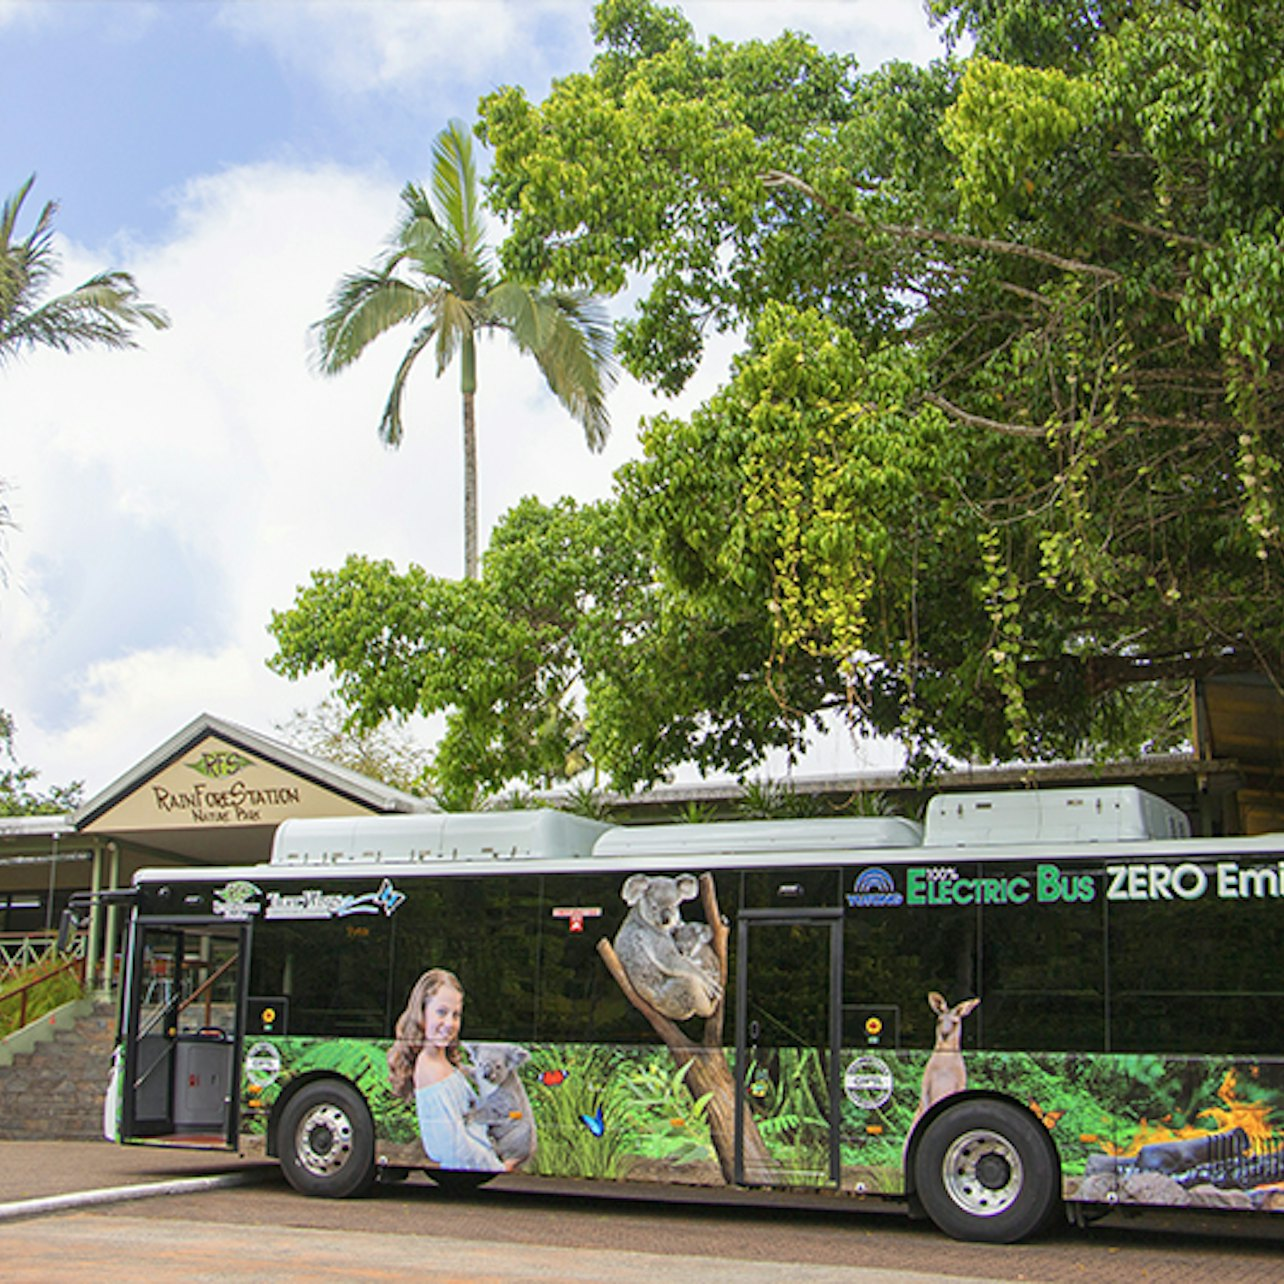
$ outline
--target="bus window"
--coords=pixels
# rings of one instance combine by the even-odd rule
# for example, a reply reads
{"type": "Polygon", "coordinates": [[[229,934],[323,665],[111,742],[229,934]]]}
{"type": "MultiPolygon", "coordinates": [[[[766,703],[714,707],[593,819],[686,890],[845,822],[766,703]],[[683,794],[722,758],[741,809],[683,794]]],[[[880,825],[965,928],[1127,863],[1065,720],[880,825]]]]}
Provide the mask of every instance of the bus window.
{"type": "MultiPolygon", "coordinates": [[[[1040,900],[1038,868],[1004,864],[1001,872],[1008,888],[1018,887],[1021,900],[981,906],[980,996],[984,999],[974,1017],[980,1046],[995,1050],[1082,1051],[1103,1050],[1106,1046],[1104,884],[1100,871],[1075,870],[1074,876],[1058,876],[1076,894],[1077,899],[1040,900]]],[[[1045,895],[1050,896],[1051,878],[1043,866],[1045,895]]]]}
{"type": "Polygon", "coordinates": [[[356,916],[328,921],[265,921],[255,926],[250,983],[250,994],[282,996],[289,1002],[289,1034],[382,1037],[388,1033],[388,979],[392,921],[380,916],[356,916]]]}
{"type": "Polygon", "coordinates": [[[1280,900],[1270,891],[1279,874],[1278,862],[1260,863],[1244,860],[1220,866],[1186,863],[1177,882],[1153,872],[1170,866],[1146,866],[1144,878],[1115,879],[1114,897],[1108,900],[1111,1002],[1111,1050],[1118,1052],[1256,1054],[1277,1044],[1277,1031],[1284,1026],[1284,995],[1274,978],[1280,926],[1280,900]]]}
{"type": "Polygon", "coordinates": [[[620,895],[625,877],[614,873],[545,879],[540,918],[540,953],[537,1034],[540,1041],[651,1042],[655,1037],[650,1025],[629,1003],[598,954],[598,941],[613,939],[628,909],[620,895]]]}
{"type": "MultiPolygon", "coordinates": [[[[407,902],[397,912],[396,958],[393,973],[393,1019],[400,1012],[419,975],[438,966],[456,974],[467,996],[464,1039],[530,1042],[534,1035],[535,993],[539,944],[538,935],[539,879],[506,874],[479,878],[437,877],[418,880],[408,886],[407,902]]],[[[391,1023],[383,1032],[392,1035],[391,1023]]]]}
{"type": "MultiPolygon", "coordinates": [[[[973,906],[947,903],[900,904],[869,907],[848,907],[845,917],[844,964],[844,1045],[855,1046],[867,1043],[865,1023],[876,1014],[884,1033],[879,1039],[896,1038],[904,1048],[931,1048],[936,1037],[936,1018],[928,1004],[928,994],[934,990],[947,996],[951,1004],[978,995],[977,948],[978,910],[973,906]]],[[[971,867],[948,867],[959,876],[972,876],[971,867]]],[[[855,871],[847,871],[846,886],[853,886],[855,871]]],[[[978,1038],[977,1028],[968,1031],[969,1038],[978,1038]]]]}

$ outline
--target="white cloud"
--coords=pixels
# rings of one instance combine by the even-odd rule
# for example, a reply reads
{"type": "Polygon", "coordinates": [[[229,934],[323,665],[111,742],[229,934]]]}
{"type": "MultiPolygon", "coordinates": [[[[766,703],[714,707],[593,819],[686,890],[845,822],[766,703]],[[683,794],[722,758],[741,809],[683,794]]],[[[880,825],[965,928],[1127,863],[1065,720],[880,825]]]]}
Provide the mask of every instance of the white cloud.
{"type": "Polygon", "coordinates": [[[786,29],[809,35],[823,51],[855,54],[863,69],[871,70],[892,59],[924,63],[943,54],[939,32],[929,27],[922,0],[788,0],[688,0],[679,6],[702,40],[714,36],[727,41],[770,40],[786,29]]]}
{"type": "MultiPolygon", "coordinates": [[[[37,353],[5,373],[8,500],[21,527],[8,540],[9,583],[0,587],[0,704],[18,718],[20,758],[40,768],[46,782],[82,777],[96,791],[122,770],[122,745],[141,756],[203,709],[265,730],[314,697],[266,671],[269,614],[288,605],[313,568],[338,566],[351,551],[457,576],[462,566],[460,414],[456,368],[437,379],[430,359],[416,371],[406,394],[406,442],[394,453],[377,442],[377,419],[409,334],[385,336],[345,373],[327,380],[308,368],[306,335],[338,277],[376,255],[396,217],[397,190],[358,172],[265,165],[238,169],[191,183],[180,195],[173,238],[113,263],[132,272],[144,296],[168,309],[173,326],[133,352],[37,353]]],[[[613,436],[602,455],[589,454],[579,429],[547,391],[535,366],[500,339],[480,349],[478,411],[482,534],[521,496],[594,498],[609,494],[614,469],[636,451],[636,420],[657,407],[645,389],[626,379],[612,398],[613,436]]],[[[96,250],[66,246],[64,289],[108,260],[96,250]]],[[[709,393],[733,344],[723,339],[704,377],[672,409],[679,413],[709,393]]]]}
{"type": "MultiPolygon", "coordinates": [[[[172,229],[156,244],[64,245],[66,286],[109,264],[132,271],[145,297],[168,309],[174,325],[130,353],[35,354],[3,373],[6,502],[20,525],[3,546],[9,576],[0,587],[0,705],[16,716],[19,759],[39,768],[47,785],[81,777],[93,793],[203,710],[265,730],[322,693],[319,683],[300,689],[267,671],[269,614],[288,605],[313,568],[337,566],[353,551],[454,576],[462,568],[460,414],[455,370],[436,380],[430,361],[412,379],[406,402],[407,440],[396,453],[379,445],[375,427],[406,336],[388,336],[337,379],[322,379],[307,366],[307,332],[341,274],[373,259],[396,219],[398,183],[380,172],[263,163],[194,178],[175,194],[172,229]]],[[[590,2],[458,5],[401,1],[388,4],[237,4],[220,12],[245,38],[267,43],[301,77],[331,76],[330,88],[411,90],[420,80],[518,79],[538,97],[532,68],[571,70],[587,65],[590,2]]],[[[481,350],[479,412],[482,535],[520,496],[596,498],[609,493],[613,471],[636,451],[636,420],[659,408],[684,415],[723,378],[734,335],[714,339],[704,370],[679,401],[658,403],[627,379],[612,398],[613,435],[605,452],[593,456],[532,365],[500,340],[481,350]]],[[[824,48],[852,48],[868,66],[869,54],[847,27],[889,15],[922,31],[917,1],[829,3],[776,4],[691,0],[691,19],[730,39],[774,35],[784,24],[811,29],[824,48]]],[[[30,7],[0,2],[0,24],[31,20],[30,7]]],[[[165,7],[123,6],[121,17],[142,24],[165,7]]],[[[476,87],[454,106],[467,115],[476,87]]],[[[440,119],[426,114],[425,139],[440,119]]]]}
{"type": "Polygon", "coordinates": [[[514,65],[522,66],[522,81],[546,75],[546,52],[556,49],[560,66],[567,66],[567,46],[582,42],[587,56],[592,5],[584,0],[527,0],[523,3],[502,3],[497,0],[369,0],[276,0],[269,4],[232,3],[221,6],[218,22],[244,39],[265,44],[284,65],[338,93],[345,94],[475,81],[509,81],[514,65]]]}
{"type": "MultiPolygon", "coordinates": [[[[593,0],[469,0],[276,0],[272,3],[229,3],[219,9],[218,22],[245,40],[264,45],[286,67],[342,96],[397,91],[423,96],[459,86],[482,92],[503,83],[521,83],[531,98],[543,98],[550,77],[587,69],[592,53],[593,0]]],[[[866,69],[893,58],[925,62],[942,54],[939,33],[929,28],[922,0],[687,0],[678,5],[702,41],[714,36],[727,40],[772,39],[786,29],[808,33],[823,50],[855,53],[866,69]]]]}

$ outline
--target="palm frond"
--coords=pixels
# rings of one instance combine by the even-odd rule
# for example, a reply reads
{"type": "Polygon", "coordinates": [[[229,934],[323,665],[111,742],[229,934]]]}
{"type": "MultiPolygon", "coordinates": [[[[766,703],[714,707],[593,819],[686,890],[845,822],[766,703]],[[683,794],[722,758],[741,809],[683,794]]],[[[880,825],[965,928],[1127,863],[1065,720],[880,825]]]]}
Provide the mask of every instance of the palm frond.
{"type": "MultiPolygon", "coordinates": [[[[477,312],[471,300],[463,298],[451,291],[443,291],[442,299],[436,314],[439,327],[436,366],[438,377],[442,374],[463,345],[471,341],[477,328],[477,312]]],[[[475,387],[462,386],[464,392],[476,391],[475,387]]]]}
{"type": "Polygon", "coordinates": [[[35,346],[47,346],[66,352],[89,346],[123,349],[138,346],[133,330],[142,323],[160,331],[169,325],[168,315],[161,309],[141,301],[137,287],[130,274],[120,271],[109,271],[97,275],[74,289],[24,313],[20,306],[0,315],[0,363],[12,358],[20,351],[35,346]]]}
{"type": "Polygon", "coordinates": [[[612,332],[605,312],[591,297],[581,292],[537,290],[506,280],[493,290],[487,300],[498,323],[508,330],[519,347],[536,359],[551,391],[582,426],[590,449],[601,450],[611,429],[605,398],[616,380],[612,332]]]}
{"type": "Polygon", "coordinates": [[[401,193],[403,211],[393,236],[393,244],[397,253],[413,261],[419,270],[430,276],[444,276],[444,259],[451,242],[447,231],[438,220],[427,193],[417,184],[407,183],[401,193]]]}
{"type": "Polygon", "coordinates": [[[442,220],[451,230],[460,248],[470,254],[478,251],[483,243],[485,228],[477,192],[477,180],[470,133],[462,121],[454,118],[438,135],[433,144],[432,192],[442,220]]]}
{"type": "Polygon", "coordinates": [[[436,296],[433,291],[405,281],[393,274],[399,257],[392,254],[380,270],[356,272],[343,277],[330,298],[330,312],[311,327],[315,342],[314,357],[316,366],[322,373],[334,374],[351,364],[370,343],[397,325],[435,307],[436,296]]]}
{"type": "Polygon", "coordinates": [[[379,437],[386,445],[395,448],[400,445],[403,435],[401,404],[405,385],[411,371],[419,356],[432,341],[438,327],[434,319],[419,330],[402,360],[395,375],[379,426],[379,437]]]}
{"type": "MultiPolygon", "coordinates": [[[[20,187],[17,191],[5,200],[0,210],[0,246],[8,247],[12,240],[18,214],[35,181],[34,173],[20,187]]],[[[55,202],[47,202],[43,216],[51,220],[56,208],[55,202]]]]}

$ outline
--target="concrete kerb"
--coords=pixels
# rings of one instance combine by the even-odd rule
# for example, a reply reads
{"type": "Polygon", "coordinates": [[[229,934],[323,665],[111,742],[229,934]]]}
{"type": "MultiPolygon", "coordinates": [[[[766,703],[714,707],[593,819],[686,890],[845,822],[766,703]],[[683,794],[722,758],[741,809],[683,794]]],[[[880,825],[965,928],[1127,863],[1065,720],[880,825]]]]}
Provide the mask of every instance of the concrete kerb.
{"type": "Polygon", "coordinates": [[[247,1171],[107,1188],[16,1201],[0,1204],[0,1222],[46,1215],[105,1204],[171,1195],[182,1195],[262,1181],[279,1174],[276,1168],[264,1168],[247,1171]]]}

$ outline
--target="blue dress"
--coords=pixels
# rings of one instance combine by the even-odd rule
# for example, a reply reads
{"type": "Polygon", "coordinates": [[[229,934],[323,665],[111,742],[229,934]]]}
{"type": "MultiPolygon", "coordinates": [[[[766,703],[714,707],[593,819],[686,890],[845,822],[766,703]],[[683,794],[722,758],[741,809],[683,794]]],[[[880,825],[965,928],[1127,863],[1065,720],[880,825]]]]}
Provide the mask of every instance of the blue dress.
{"type": "Polygon", "coordinates": [[[465,1075],[456,1069],[440,1082],[415,1089],[415,1098],[422,1144],[428,1159],[446,1169],[497,1172],[503,1171],[503,1164],[488,1141],[484,1125],[465,1123],[464,1115],[477,1104],[477,1096],[465,1075]]]}

